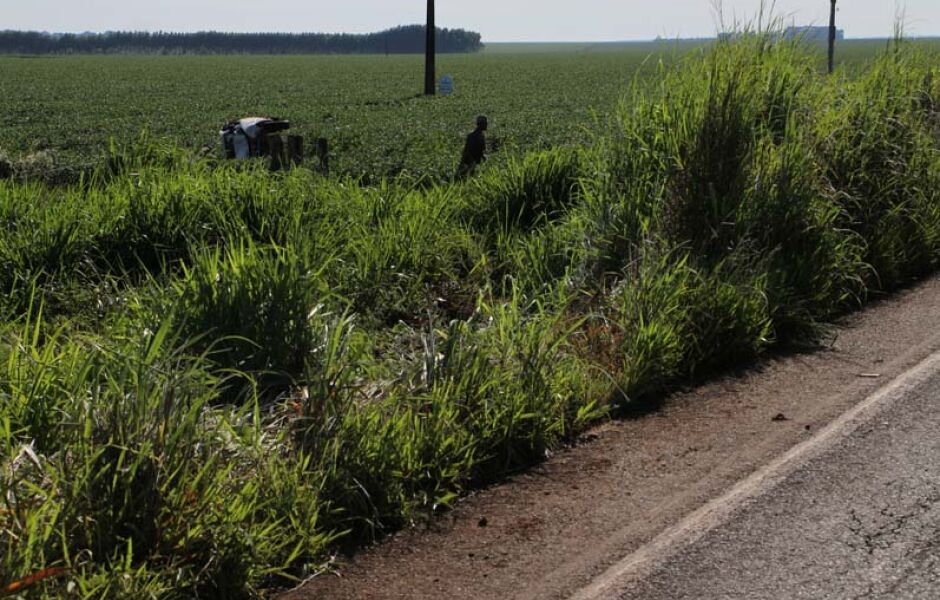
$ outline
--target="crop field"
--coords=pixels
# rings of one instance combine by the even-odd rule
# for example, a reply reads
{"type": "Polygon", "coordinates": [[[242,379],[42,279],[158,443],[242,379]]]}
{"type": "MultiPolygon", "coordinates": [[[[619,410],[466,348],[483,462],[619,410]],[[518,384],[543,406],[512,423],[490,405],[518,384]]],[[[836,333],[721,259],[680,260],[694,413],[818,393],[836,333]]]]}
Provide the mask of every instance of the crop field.
{"type": "MultiPolygon", "coordinates": [[[[37,156],[45,167],[73,168],[100,162],[112,138],[121,143],[133,142],[143,130],[190,148],[208,146],[217,151],[217,131],[227,120],[255,114],[287,117],[306,138],[326,137],[331,143],[335,171],[370,181],[401,174],[445,180],[452,176],[463,141],[478,113],[491,117],[491,143],[500,151],[494,154],[497,164],[513,155],[554,146],[586,144],[597,130],[596,121],[603,121],[628,93],[635,81],[657,76],[660,61],[670,62],[705,44],[692,42],[618,44],[496,44],[480,55],[442,55],[439,71],[455,78],[456,95],[429,100],[419,95],[423,74],[420,56],[173,57],[131,56],[85,57],[0,57],[0,103],[6,124],[0,131],[0,154],[37,156]]],[[[887,42],[845,42],[839,54],[849,69],[871,57],[887,42]]],[[[816,65],[823,67],[822,51],[816,48],[816,65]]]]}
{"type": "Polygon", "coordinates": [[[0,134],[0,148],[18,154],[50,148],[60,163],[79,164],[101,158],[112,136],[125,141],[135,139],[143,129],[193,147],[209,145],[216,151],[218,131],[227,120],[256,114],[288,117],[307,138],[324,137],[330,141],[336,171],[371,179],[405,172],[443,179],[453,174],[464,139],[478,114],[488,114],[492,123],[492,138],[506,150],[543,148],[557,143],[584,143],[594,109],[610,112],[630,84],[648,50],[585,59],[575,53],[544,56],[441,56],[440,71],[455,78],[455,96],[430,100],[417,94],[423,82],[423,58],[407,56],[323,57],[83,57],[0,58],[2,103],[11,126],[0,134]]]}
{"type": "Polygon", "coordinates": [[[406,57],[118,57],[0,58],[0,98],[11,125],[0,132],[6,154],[0,184],[0,594],[35,598],[267,598],[329,568],[331,555],[433,518],[466,492],[533,465],[598,421],[656,400],[677,385],[757,359],[774,346],[813,346],[833,319],[940,266],[940,78],[936,49],[920,44],[859,44],[835,78],[820,73],[817,51],[752,36],[730,43],[652,55],[644,49],[484,54],[443,58],[441,71],[453,73],[459,91],[453,98],[416,98],[418,60],[406,57]],[[295,120],[304,134],[332,139],[337,169],[328,178],[305,168],[273,173],[260,161],[231,165],[201,151],[224,120],[248,113],[273,113],[295,120]],[[479,111],[492,117],[493,160],[467,181],[448,182],[466,130],[479,111]],[[90,165],[78,179],[46,178],[46,171],[90,165]]]}

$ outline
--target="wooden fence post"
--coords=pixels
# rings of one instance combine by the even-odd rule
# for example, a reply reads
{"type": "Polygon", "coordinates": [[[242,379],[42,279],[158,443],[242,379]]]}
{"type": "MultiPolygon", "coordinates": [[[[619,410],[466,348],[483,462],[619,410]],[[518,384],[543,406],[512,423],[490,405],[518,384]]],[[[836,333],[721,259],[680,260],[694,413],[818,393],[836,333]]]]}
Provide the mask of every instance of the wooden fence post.
{"type": "Polygon", "coordinates": [[[293,166],[301,165],[304,161],[304,140],[303,136],[291,135],[288,138],[288,154],[289,164],[293,166]]]}
{"type": "Polygon", "coordinates": [[[329,175],[329,144],[327,138],[318,138],[316,141],[316,154],[320,162],[320,171],[325,175],[329,175]]]}
{"type": "Polygon", "coordinates": [[[270,157],[271,162],[270,167],[272,171],[279,171],[286,167],[288,163],[285,159],[285,150],[283,138],[278,135],[263,136],[267,143],[267,150],[266,155],[270,157]]]}

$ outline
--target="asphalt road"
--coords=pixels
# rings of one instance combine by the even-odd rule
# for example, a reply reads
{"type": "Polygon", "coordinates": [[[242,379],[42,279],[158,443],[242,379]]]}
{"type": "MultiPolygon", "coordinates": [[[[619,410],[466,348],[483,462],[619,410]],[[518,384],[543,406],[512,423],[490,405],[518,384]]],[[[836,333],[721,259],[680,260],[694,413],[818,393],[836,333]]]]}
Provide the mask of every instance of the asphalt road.
{"type": "Polygon", "coordinates": [[[578,598],[659,599],[782,599],[940,598],[940,362],[934,357],[933,364],[923,364],[918,375],[894,382],[895,390],[874,402],[868,411],[833,428],[815,453],[813,439],[806,443],[802,453],[777,465],[780,477],[767,479],[738,496],[739,507],[717,522],[699,515],[700,527],[694,522],[674,531],[672,537],[627,566],[612,569],[593,590],[583,591],[578,598]]]}

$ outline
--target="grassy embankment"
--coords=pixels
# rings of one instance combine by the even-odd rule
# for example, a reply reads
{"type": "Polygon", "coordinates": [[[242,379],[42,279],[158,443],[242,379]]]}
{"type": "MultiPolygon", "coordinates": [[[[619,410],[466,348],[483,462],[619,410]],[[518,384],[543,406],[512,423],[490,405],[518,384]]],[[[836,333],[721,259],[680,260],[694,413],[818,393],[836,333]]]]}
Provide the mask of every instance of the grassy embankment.
{"type": "Polygon", "coordinates": [[[393,182],[368,188],[299,171],[284,175],[210,164],[145,145],[115,156],[94,179],[67,188],[0,180],[0,356],[0,590],[18,582],[34,597],[244,597],[289,584],[322,565],[329,550],[427,517],[464,491],[530,465],[604,415],[658,395],[672,383],[757,357],[773,344],[812,342],[825,320],[858,306],[872,292],[889,290],[935,269],[940,253],[940,155],[938,149],[940,84],[930,57],[901,46],[887,52],[856,78],[821,77],[800,49],[752,40],[717,47],[664,72],[655,86],[636,90],[594,144],[533,154],[460,185],[413,189],[393,182]]]}

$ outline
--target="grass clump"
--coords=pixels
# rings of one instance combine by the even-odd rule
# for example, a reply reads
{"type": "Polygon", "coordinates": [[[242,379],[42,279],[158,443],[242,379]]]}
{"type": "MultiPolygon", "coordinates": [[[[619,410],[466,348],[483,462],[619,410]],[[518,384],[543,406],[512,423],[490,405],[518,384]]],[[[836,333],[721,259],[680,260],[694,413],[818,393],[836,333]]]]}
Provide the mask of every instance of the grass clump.
{"type": "Polygon", "coordinates": [[[820,152],[828,181],[838,195],[837,202],[844,212],[841,224],[855,232],[865,241],[864,259],[872,268],[868,275],[873,287],[890,289],[934,268],[936,264],[936,236],[938,231],[936,123],[934,71],[927,58],[907,48],[902,46],[886,53],[858,81],[847,84],[844,90],[832,93],[836,104],[824,113],[819,126],[826,131],[820,152]]]}
{"type": "Polygon", "coordinates": [[[521,159],[512,161],[502,169],[490,171],[470,184],[471,204],[469,208],[469,220],[477,229],[485,231],[528,231],[546,222],[556,219],[565,213],[577,200],[578,182],[582,172],[581,154],[576,150],[565,148],[551,150],[530,154],[521,159]]]}
{"type": "Polygon", "coordinates": [[[332,536],[318,530],[318,490],[314,478],[302,477],[303,456],[297,463],[277,460],[268,453],[279,445],[277,431],[263,431],[258,411],[214,409],[220,381],[211,374],[204,355],[190,354],[188,344],[173,338],[170,320],[142,339],[98,338],[53,330],[41,339],[36,321],[28,320],[19,331],[8,332],[0,346],[0,363],[5,369],[0,391],[2,409],[3,510],[0,514],[0,543],[4,548],[0,562],[5,584],[50,568],[61,576],[42,579],[32,593],[54,597],[68,593],[88,597],[192,596],[243,597],[278,573],[287,574],[299,558],[317,556],[332,536]]]}
{"type": "Polygon", "coordinates": [[[181,276],[173,283],[170,309],[180,324],[179,330],[186,338],[199,340],[196,344],[200,351],[209,353],[212,360],[223,370],[251,375],[265,387],[272,386],[283,389],[296,382],[305,369],[307,358],[315,348],[315,319],[322,302],[328,299],[328,292],[319,273],[310,271],[289,248],[260,247],[246,240],[239,245],[205,251],[195,256],[190,266],[184,267],[181,276]]]}

